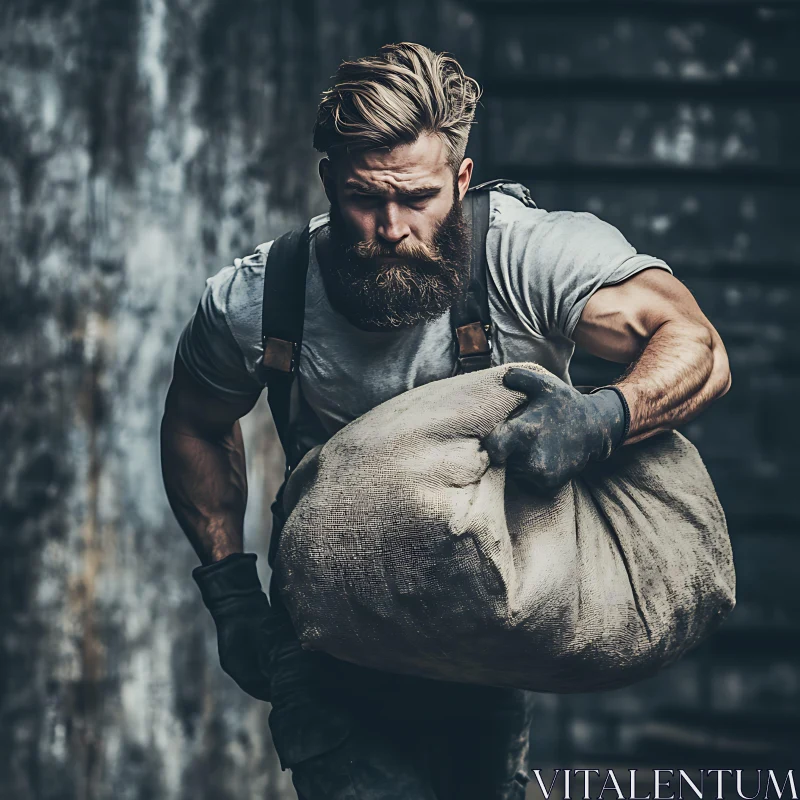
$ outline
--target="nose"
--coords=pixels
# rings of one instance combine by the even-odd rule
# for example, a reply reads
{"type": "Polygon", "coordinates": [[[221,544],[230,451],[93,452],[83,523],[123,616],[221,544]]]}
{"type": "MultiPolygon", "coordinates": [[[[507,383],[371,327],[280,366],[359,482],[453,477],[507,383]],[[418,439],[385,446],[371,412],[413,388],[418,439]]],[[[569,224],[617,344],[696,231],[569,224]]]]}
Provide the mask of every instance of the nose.
{"type": "Polygon", "coordinates": [[[408,225],[403,220],[401,210],[397,203],[385,203],[378,220],[377,233],[380,238],[389,243],[396,244],[408,236],[410,232],[408,225]]]}

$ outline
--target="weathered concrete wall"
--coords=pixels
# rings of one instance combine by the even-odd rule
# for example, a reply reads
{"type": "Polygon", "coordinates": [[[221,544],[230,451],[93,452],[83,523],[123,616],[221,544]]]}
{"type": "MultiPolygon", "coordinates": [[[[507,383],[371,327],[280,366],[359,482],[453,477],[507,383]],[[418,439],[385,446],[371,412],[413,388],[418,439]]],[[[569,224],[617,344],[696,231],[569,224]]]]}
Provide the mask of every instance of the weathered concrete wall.
{"type": "MultiPolygon", "coordinates": [[[[786,100],[798,80],[797,16],[756,11],[749,3],[589,3],[487,3],[345,0],[113,0],[8,0],[0,10],[0,436],[4,477],[0,497],[0,798],[291,798],[288,776],[278,768],[266,725],[267,707],[242,695],[217,666],[213,628],[189,575],[195,559],[169,512],[161,486],[157,432],[177,336],[199,297],[206,275],[324,207],[309,139],[317,95],[341,58],[370,52],[386,41],[412,39],[454,52],[486,85],[485,107],[471,147],[481,179],[502,174],[527,179],[542,207],[588,209],[618,225],[638,249],[666,258],[694,291],[728,343],[734,371],[733,392],[687,431],[707,458],[731,518],[740,577],[740,609],[713,645],[641,688],[589,698],[541,697],[534,735],[536,763],[611,758],[632,765],[702,752],[721,762],[776,751],[778,740],[797,740],[800,696],[793,566],[798,561],[797,432],[788,407],[798,388],[798,204],[797,105],[786,100]]],[[[262,406],[245,421],[251,489],[247,548],[266,551],[268,504],[281,468],[267,412],[262,406]]],[[[575,369],[589,378],[607,373],[585,358],[575,369]]]]}
{"type": "MultiPolygon", "coordinates": [[[[204,278],[257,236],[273,233],[302,211],[303,196],[270,203],[270,189],[286,170],[281,159],[263,152],[275,135],[270,113],[252,121],[253,108],[270,108],[276,100],[271,18],[281,9],[265,6],[251,29],[218,6],[159,2],[147,3],[14,4],[5,8],[2,32],[2,165],[3,441],[7,475],[2,491],[4,697],[0,727],[0,750],[9,762],[0,779],[0,796],[17,798],[162,797],[283,797],[285,784],[266,736],[266,709],[242,697],[214,665],[213,633],[188,574],[193,560],[165,505],[158,458],[158,421],[178,331],[196,302],[204,278]],[[248,49],[256,64],[241,59],[248,49]]],[[[272,478],[276,465],[270,438],[256,437],[250,455],[257,487],[272,478]]],[[[250,522],[251,538],[262,542],[265,517],[258,489],[250,522]]]]}

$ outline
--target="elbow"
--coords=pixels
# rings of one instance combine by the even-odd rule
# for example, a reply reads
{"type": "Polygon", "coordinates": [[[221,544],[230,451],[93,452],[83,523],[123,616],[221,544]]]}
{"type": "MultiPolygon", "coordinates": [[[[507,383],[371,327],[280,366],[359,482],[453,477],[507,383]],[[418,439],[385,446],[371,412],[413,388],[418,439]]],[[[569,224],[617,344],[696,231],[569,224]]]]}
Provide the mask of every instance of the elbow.
{"type": "Polygon", "coordinates": [[[730,390],[732,383],[732,379],[730,369],[726,367],[726,371],[722,387],[718,395],[720,397],[726,394],[730,390]]]}
{"type": "Polygon", "coordinates": [[[690,333],[687,329],[684,334],[694,342],[699,347],[703,354],[698,364],[703,363],[702,371],[706,377],[702,384],[702,393],[708,403],[723,396],[731,389],[732,380],[728,356],[721,338],[715,328],[707,320],[704,323],[692,323],[690,333]]]}
{"type": "Polygon", "coordinates": [[[732,384],[732,380],[730,370],[728,369],[725,374],[723,379],[721,383],[721,387],[716,394],[716,398],[719,398],[727,394],[730,389],[732,384]]]}
{"type": "Polygon", "coordinates": [[[730,390],[732,383],[732,379],[729,361],[727,353],[723,343],[719,335],[714,328],[710,326],[711,342],[712,367],[709,379],[711,393],[714,399],[724,396],[730,390]]]}

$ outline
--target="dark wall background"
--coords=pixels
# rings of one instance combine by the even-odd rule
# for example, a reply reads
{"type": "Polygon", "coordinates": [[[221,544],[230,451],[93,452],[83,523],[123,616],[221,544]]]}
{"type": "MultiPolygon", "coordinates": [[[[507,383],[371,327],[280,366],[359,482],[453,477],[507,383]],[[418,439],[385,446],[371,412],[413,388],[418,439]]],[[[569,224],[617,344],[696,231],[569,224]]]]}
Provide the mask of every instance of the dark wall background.
{"type": "MultiPolygon", "coordinates": [[[[17,800],[105,798],[292,798],[289,778],[277,765],[266,722],[268,707],[242,695],[217,666],[213,628],[189,575],[195,559],[168,511],[160,480],[157,432],[177,336],[199,297],[205,276],[325,207],[309,139],[317,98],[341,58],[367,54],[384,42],[410,39],[453,52],[487,89],[471,147],[480,179],[501,176],[526,180],[541,207],[591,211],[619,227],[637,249],[666,259],[696,295],[728,346],[734,377],[731,393],[685,430],[707,460],[728,514],[739,577],[739,608],[713,640],[659,677],[627,690],[591,696],[540,696],[533,734],[534,766],[776,766],[800,752],[797,564],[800,560],[796,404],[800,380],[800,211],[800,4],[666,0],[457,3],[449,0],[261,0],[6,0],[0,11],[0,522],[0,797],[17,800]]],[[[251,492],[247,523],[248,548],[266,552],[269,501],[282,469],[266,407],[261,406],[245,420],[251,492]]],[[[615,368],[583,357],[574,363],[577,383],[612,377],[615,368]]]]}

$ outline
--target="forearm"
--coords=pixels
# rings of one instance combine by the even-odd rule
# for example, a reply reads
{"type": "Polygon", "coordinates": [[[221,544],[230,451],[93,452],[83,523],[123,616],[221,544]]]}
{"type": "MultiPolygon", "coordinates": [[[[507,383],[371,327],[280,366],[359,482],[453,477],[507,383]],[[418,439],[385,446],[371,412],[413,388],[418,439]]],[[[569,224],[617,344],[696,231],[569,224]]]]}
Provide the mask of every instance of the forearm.
{"type": "Polygon", "coordinates": [[[244,445],[240,426],[237,421],[227,431],[214,434],[194,432],[166,413],[162,421],[161,432],[161,455],[163,479],[169,503],[180,525],[204,565],[219,560],[232,553],[243,551],[243,525],[247,496],[247,486],[244,445]]]}
{"type": "Polygon", "coordinates": [[[631,412],[631,425],[626,444],[636,442],[662,431],[674,428],[695,417],[712,401],[726,392],[731,384],[727,355],[720,338],[712,328],[688,321],[664,322],[650,338],[640,356],[617,384],[624,393],[631,412]]]}

